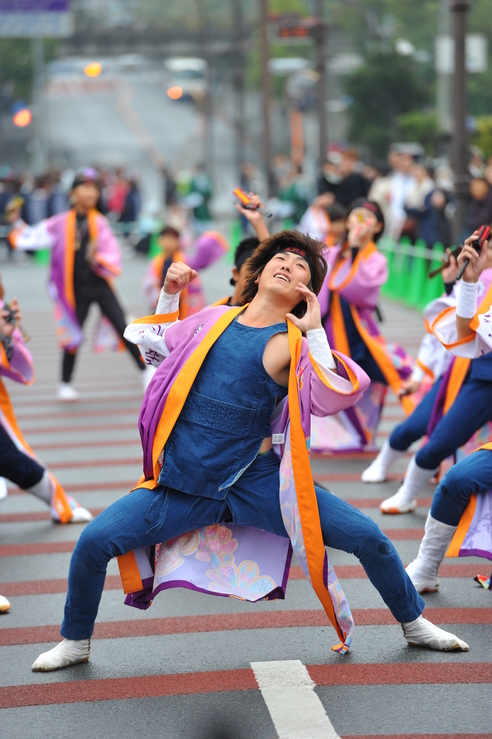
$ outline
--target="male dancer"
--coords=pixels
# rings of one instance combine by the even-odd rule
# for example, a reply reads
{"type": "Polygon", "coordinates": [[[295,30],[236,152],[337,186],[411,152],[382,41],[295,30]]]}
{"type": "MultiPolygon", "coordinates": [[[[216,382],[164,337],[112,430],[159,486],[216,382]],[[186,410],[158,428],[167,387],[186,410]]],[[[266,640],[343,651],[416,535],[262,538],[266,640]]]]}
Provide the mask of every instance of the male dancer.
{"type": "MultiPolygon", "coordinates": [[[[385,514],[400,514],[412,512],[417,508],[416,496],[421,488],[436,474],[441,463],[463,445],[486,423],[492,421],[492,354],[476,356],[468,355],[468,359],[461,357],[455,358],[443,377],[432,408],[427,407],[428,428],[424,421],[421,428],[427,430],[428,440],[411,459],[402,485],[396,493],[382,502],[379,509],[385,514]]],[[[482,254],[485,266],[479,280],[473,286],[463,278],[457,288],[457,300],[454,293],[448,297],[444,296],[430,304],[426,310],[425,317],[431,326],[442,313],[447,316],[454,315],[453,309],[458,306],[472,314],[486,312],[492,301],[487,295],[492,278],[492,238],[487,241],[482,254]]],[[[478,231],[465,241],[467,252],[473,248],[469,245],[477,239],[478,231]]],[[[392,458],[399,454],[396,450],[389,450],[392,458]]],[[[379,457],[385,457],[382,450],[379,457]]]]}
{"type": "MultiPolygon", "coordinates": [[[[440,650],[468,650],[466,643],[433,625],[421,616],[425,604],[409,581],[394,547],[373,521],[326,490],[314,487],[307,450],[310,413],[332,414],[356,402],[368,385],[368,378],[351,359],[331,352],[322,325],[317,296],[326,273],[323,245],[296,232],[279,233],[260,245],[250,260],[244,298],[250,301],[244,308],[211,307],[177,324],[179,293],[196,275],[187,265],[173,264],[168,271],[157,314],[135,322],[126,334],[153,352],[158,369],[146,393],[140,418],[145,483],[109,507],[82,533],[72,557],[64,621],[61,630],[64,640],[34,661],[33,671],[52,671],[89,659],[90,642],[109,560],[139,547],[165,542],[188,531],[224,521],[286,537],[286,527],[295,550],[307,564],[309,577],[330,618],[325,545],[356,554],[403,630],[408,643],[440,650]],[[270,420],[279,399],[284,431],[274,441],[282,450],[282,468],[274,451],[270,420]],[[295,490],[288,513],[281,509],[279,498],[286,488],[295,490]]],[[[347,635],[340,627],[336,630],[345,639],[347,635]]]]}
{"type": "MultiPolygon", "coordinates": [[[[490,514],[492,498],[492,442],[488,443],[453,466],[440,482],[434,494],[431,509],[426,521],[425,532],[417,557],[407,566],[406,570],[419,593],[436,592],[439,588],[438,569],[448,549],[448,556],[464,556],[477,555],[492,559],[492,533],[490,529],[490,514]]],[[[466,359],[484,357],[492,352],[492,339],[490,327],[492,292],[491,288],[483,302],[486,309],[481,313],[476,311],[478,280],[483,270],[489,266],[489,247],[484,244],[479,255],[471,245],[476,239],[476,233],[466,241],[464,248],[458,258],[460,268],[468,258],[469,263],[463,274],[462,287],[455,310],[442,312],[435,320],[433,326],[436,335],[453,355],[466,359]]]]}
{"type": "MultiPolygon", "coordinates": [[[[110,280],[121,272],[121,257],[118,243],[106,218],[95,209],[101,196],[97,171],[87,168],[75,176],[70,195],[72,207],[69,211],[40,222],[35,226],[28,226],[19,219],[20,209],[11,211],[8,219],[15,225],[9,237],[12,247],[25,250],[52,248],[49,291],[55,305],[55,317],[59,342],[63,350],[62,375],[58,393],[59,400],[66,402],[78,400],[78,394],[71,383],[77,352],[84,338],[82,329],[92,303],[98,304],[104,317],[109,320],[119,337],[123,338],[126,322],[123,311],[110,284],[110,280]]],[[[137,347],[125,341],[126,346],[139,370],[143,372],[143,384],[145,389],[152,375],[143,362],[137,347]]]]}

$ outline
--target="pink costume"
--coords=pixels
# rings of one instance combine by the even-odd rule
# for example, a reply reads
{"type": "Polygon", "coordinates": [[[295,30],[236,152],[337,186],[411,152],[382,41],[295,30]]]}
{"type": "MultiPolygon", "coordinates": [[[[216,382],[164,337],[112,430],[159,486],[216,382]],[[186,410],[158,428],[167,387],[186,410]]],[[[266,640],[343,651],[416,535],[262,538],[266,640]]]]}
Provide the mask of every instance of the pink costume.
{"type": "MultiPolygon", "coordinates": [[[[325,253],[330,269],[319,296],[323,322],[330,346],[355,359],[367,372],[372,381],[369,389],[355,406],[333,417],[313,420],[312,435],[312,449],[321,452],[363,451],[374,448],[374,439],[388,385],[396,392],[403,380],[412,372],[413,359],[400,347],[386,343],[378,328],[374,315],[382,285],[386,282],[388,274],[387,261],[372,242],[358,252],[354,260],[349,257],[340,258],[341,247],[332,247],[325,253]],[[370,361],[366,367],[363,357],[370,361]]],[[[408,398],[404,403],[409,407],[408,398]]]]}
{"type": "MultiPolygon", "coordinates": [[[[9,237],[11,243],[15,248],[25,250],[52,249],[50,272],[48,287],[49,294],[54,304],[55,322],[58,340],[61,347],[69,351],[76,350],[83,342],[83,332],[76,318],[73,282],[73,271],[75,240],[75,210],[71,210],[43,221],[35,226],[28,226],[21,222],[16,224],[9,237]]],[[[119,245],[112,231],[108,219],[93,209],[87,216],[90,238],[95,247],[91,268],[99,276],[109,281],[121,273],[121,258],[119,245]]],[[[116,337],[115,349],[119,347],[119,337],[116,337]]]]}

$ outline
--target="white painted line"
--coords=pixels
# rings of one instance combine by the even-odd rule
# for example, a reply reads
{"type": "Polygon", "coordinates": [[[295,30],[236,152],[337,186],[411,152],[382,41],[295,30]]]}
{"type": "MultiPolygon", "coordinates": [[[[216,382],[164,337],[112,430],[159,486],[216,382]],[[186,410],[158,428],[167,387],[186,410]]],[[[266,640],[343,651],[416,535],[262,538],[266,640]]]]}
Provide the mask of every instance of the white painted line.
{"type": "Polygon", "coordinates": [[[314,691],[315,685],[306,668],[300,660],[286,661],[256,662],[251,664],[256,679],[278,734],[279,739],[340,739],[329,719],[320,700],[314,691]]]}

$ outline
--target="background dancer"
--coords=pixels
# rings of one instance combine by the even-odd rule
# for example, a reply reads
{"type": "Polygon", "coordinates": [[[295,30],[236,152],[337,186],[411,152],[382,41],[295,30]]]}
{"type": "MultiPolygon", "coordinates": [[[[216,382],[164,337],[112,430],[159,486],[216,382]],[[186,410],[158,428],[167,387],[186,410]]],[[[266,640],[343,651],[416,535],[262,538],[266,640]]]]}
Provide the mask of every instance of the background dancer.
{"type": "Polygon", "coordinates": [[[8,239],[14,248],[26,250],[52,248],[49,292],[55,306],[55,319],[59,343],[63,349],[62,374],[57,397],[62,401],[76,401],[79,397],[71,382],[78,349],[84,340],[83,329],[91,304],[98,303],[103,316],[110,322],[120,340],[124,342],[137,367],[143,374],[143,385],[145,389],[152,375],[145,366],[137,348],[123,338],[126,322],[124,313],[109,282],[121,272],[121,258],[119,246],[106,218],[96,210],[101,195],[97,171],[86,168],[74,178],[70,195],[72,207],[69,211],[40,222],[35,226],[27,226],[20,218],[20,209],[13,209],[9,215],[9,221],[15,225],[8,239]]]}
{"type": "MultiPolygon", "coordinates": [[[[402,383],[402,393],[411,394],[417,393],[424,379],[432,384],[412,413],[402,423],[395,427],[376,458],[368,468],[362,473],[361,480],[366,483],[378,483],[386,481],[388,472],[393,463],[404,454],[412,444],[426,435],[428,426],[431,419],[433,407],[441,385],[442,378],[452,360],[452,356],[442,345],[430,328],[429,323],[425,321],[428,330],[421,343],[417,359],[410,378],[402,383]]],[[[449,266],[442,270],[442,274],[446,289],[446,295],[451,295],[453,290],[456,276],[459,271],[458,263],[448,248],[449,266]]],[[[424,314],[432,309],[433,302],[426,307],[424,314]]]]}
{"type": "MultiPolygon", "coordinates": [[[[482,556],[492,560],[492,532],[489,524],[492,507],[492,444],[489,436],[489,442],[452,467],[439,484],[434,494],[431,509],[426,521],[424,537],[420,545],[417,557],[405,569],[419,592],[436,592],[439,588],[438,569],[449,547],[448,556],[482,556]]],[[[474,310],[477,298],[478,279],[489,263],[489,245],[484,244],[479,255],[472,245],[475,235],[465,242],[465,246],[458,258],[458,266],[462,266],[467,258],[470,262],[463,275],[465,285],[455,311],[449,311],[434,323],[437,334],[455,356],[467,358],[478,358],[492,352],[492,339],[487,318],[490,314],[490,306],[483,314],[476,314],[474,310]]]]}
{"type": "MultiPolygon", "coordinates": [[[[383,513],[396,514],[413,512],[417,506],[416,496],[419,491],[437,472],[441,463],[463,445],[488,422],[492,421],[492,354],[486,354],[472,359],[455,358],[444,375],[435,399],[427,431],[429,439],[412,458],[407,469],[404,482],[395,495],[383,501],[380,507],[383,513]]],[[[492,302],[492,238],[483,249],[482,256],[486,268],[475,285],[463,279],[457,289],[457,301],[454,295],[436,300],[427,309],[425,317],[435,331],[434,324],[439,324],[442,314],[455,316],[449,309],[455,307],[459,316],[465,311],[471,316],[488,311],[492,302]]],[[[477,231],[464,242],[469,247],[478,237],[477,231]]]]}
{"type": "MultiPolygon", "coordinates": [[[[345,246],[330,248],[327,257],[331,270],[319,295],[324,325],[330,345],[352,358],[371,378],[371,387],[359,403],[336,419],[314,419],[312,433],[312,448],[319,451],[362,450],[372,449],[376,432],[388,385],[397,393],[411,373],[413,361],[401,347],[388,345],[379,331],[375,318],[381,287],[387,280],[388,270],[386,257],[379,252],[376,245],[384,229],[384,217],[378,204],[368,200],[359,200],[352,204],[347,215],[346,225],[348,236],[345,246]]],[[[411,410],[411,403],[407,397],[401,401],[407,410],[411,410]]]]}
{"type": "MultiPolygon", "coordinates": [[[[213,231],[206,231],[195,242],[193,252],[189,254],[182,251],[179,231],[171,226],[167,226],[159,233],[158,242],[163,253],[151,259],[144,281],[144,291],[148,300],[151,311],[155,311],[167,271],[173,262],[184,262],[197,272],[211,265],[219,259],[228,251],[229,247],[225,239],[220,233],[213,231]]],[[[180,302],[180,320],[201,310],[205,305],[205,298],[199,277],[197,277],[184,293],[180,302]]]]}
{"type": "MultiPolygon", "coordinates": [[[[61,485],[52,474],[37,458],[25,440],[19,428],[8,393],[1,378],[0,381],[0,476],[12,481],[22,489],[38,497],[50,507],[53,520],[59,523],[85,523],[92,520],[92,514],[65,493],[61,485]]],[[[0,283],[0,342],[1,361],[0,366],[0,376],[28,385],[34,381],[34,370],[31,355],[26,346],[21,332],[18,327],[22,317],[18,302],[15,298],[8,307],[3,301],[3,288],[0,283]]]]}
{"type": "Polygon", "coordinates": [[[319,243],[294,232],[282,232],[261,245],[252,258],[244,297],[252,302],[244,308],[213,307],[176,324],[179,293],[196,275],[187,265],[172,265],[168,272],[158,317],[138,320],[127,334],[161,355],[160,366],[146,394],[140,420],[146,484],[110,506],[82,534],[72,557],[61,643],[35,660],[33,671],[51,671],[90,659],[90,642],[109,560],[130,550],[178,537],[191,529],[225,522],[258,528],[258,535],[276,534],[279,542],[288,535],[328,613],[332,614],[342,638],[348,639],[333,609],[346,601],[339,588],[335,602],[328,596],[326,545],[356,553],[370,578],[400,623],[408,643],[441,650],[468,650],[467,644],[422,618],[424,603],[407,578],[395,549],[373,521],[327,491],[313,486],[306,446],[310,414],[335,412],[357,400],[369,381],[353,361],[338,353],[335,361],[323,332],[317,298],[326,270],[319,243]],[[270,420],[279,398],[283,398],[281,428],[282,467],[272,447],[270,420]],[[281,511],[279,492],[288,490],[294,495],[288,510],[281,511]],[[224,413],[229,421],[224,429],[224,413]]]}

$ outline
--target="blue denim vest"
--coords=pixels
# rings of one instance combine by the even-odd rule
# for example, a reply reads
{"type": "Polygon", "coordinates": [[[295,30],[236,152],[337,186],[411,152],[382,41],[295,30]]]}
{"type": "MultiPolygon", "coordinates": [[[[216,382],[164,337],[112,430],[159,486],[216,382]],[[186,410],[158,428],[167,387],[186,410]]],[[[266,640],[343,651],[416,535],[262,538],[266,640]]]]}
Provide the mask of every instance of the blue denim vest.
{"type": "Polygon", "coordinates": [[[259,328],[242,325],[235,318],[210,349],[196,377],[186,401],[164,449],[162,469],[158,480],[159,484],[190,494],[220,500],[225,499],[228,490],[254,460],[264,438],[270,435],[270,420],[278,400],[287,396],[287,388],[279,385],[269,376],[263,365],[263,355],[267,343],[274,334],[288,331],[285,323],[259,328]]]}

